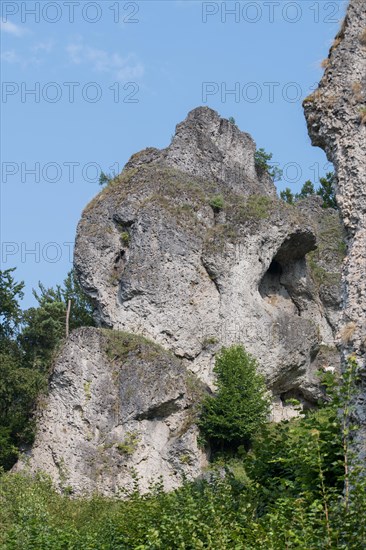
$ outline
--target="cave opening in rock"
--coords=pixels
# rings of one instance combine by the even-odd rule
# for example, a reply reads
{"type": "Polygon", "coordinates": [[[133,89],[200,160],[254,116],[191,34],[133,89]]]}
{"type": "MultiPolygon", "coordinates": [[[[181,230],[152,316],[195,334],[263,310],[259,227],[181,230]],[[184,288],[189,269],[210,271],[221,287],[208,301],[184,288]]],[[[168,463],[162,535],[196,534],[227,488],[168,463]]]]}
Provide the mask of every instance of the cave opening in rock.
{"type": "Polygon", "coordinates": [[[302,234],[298,233],[289,236],[282,244],[273,258],[267,270],[264,274],[260,282],[258,290],[263,300],[273,307],[278,307],[285,310],[289,313],[300,314],[298,295],[302,294],[305,281],[307,276],[305,255],[316,247],[315,238],[313,234],[307,232],[302,234]]]}
{"type": "Polygon", "coordinates": [[[274,259],[273,259],[267,271],[268,275],[274,277],[281,276],[283,271],[280,263],[274,259]]]}
{"type": "Polygon", "coordinates": [[[280,262],[275,259],[273,259],[267,271],[264,275],[259,286],[259,291],[263,299],[273,305],[277,304],[279,299],[286,300],[291,300],[290,296],[285,286],[281,280],[284,270],[280,262]]]}

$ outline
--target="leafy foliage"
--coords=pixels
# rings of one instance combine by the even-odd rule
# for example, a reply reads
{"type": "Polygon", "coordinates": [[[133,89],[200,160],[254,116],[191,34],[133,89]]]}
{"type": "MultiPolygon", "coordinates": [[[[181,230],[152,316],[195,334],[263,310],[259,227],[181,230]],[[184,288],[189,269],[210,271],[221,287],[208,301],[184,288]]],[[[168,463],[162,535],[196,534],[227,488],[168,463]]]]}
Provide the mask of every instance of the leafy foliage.
{"type": "Polygon", "coordinates": [[[34,424],[32,418],[32,413],[39,395],[46,391],[50,366],[55,351],[65,335],[66,309],[68,300],[72,301],[70,320],[70,330],[79,326],[88,326],[93,324],[91,303],[84,295],[72,271],[68,275],[64,282],[63,286],[47,289],[40,283],[40,293],[34,292],[39,305],[22,312],[18,301],[23,297],[24,284],[15,282],[13,275],[14,269],[0,271],[0,295],[1,301],[0,322],[0,467],[10,469],[16,460],[19,448],[32,443],[34,436],[34,424]]]}
{"type": "Polygon", "coordinates": [[[253,436],[266,421],[269,413],[269,402],[266,396],[266,388],[263,377],[256,373],[257,364],[255,360],[246,352],[242,346],[234,346],[230,348],[224,348],[217,357],[214,371],[217,376],[217,393],[213,396],[207,396],[203,402],[199,426],[204,436],[213,446],[222,448],[226,445],[237,447],[242,444],[248,446],[253,436]]]}
{"type": "Polygon", "coordinates": [[[307,196],[315,194],[315,188],[313,184],[310,180],[307,180],[302,187],[301,191],[300,192],[298,196],[297,194],[297,198],[301,199],[302,198],[306,198],[307,196]]]}
{"type": "Polygon", "coordinates": [[[210,205],[213,209],[215,212],[219,212],[224,206],[224,200],[222,196],[223,195],[215,195],[210,201],[210,205]]]}
{"type": "Polygon", "coordinates": [[[337,209],[337,206],[334,187],[336,182],[336,178],[334,172],[328,172],[325,177],[320,178],[320,186],[318,190],[317,189],[317,194],[323,199],[323,203],[322,208],[332,208],[337,209]]]}
{"type": "Polygon", "coordinates": [[[113,179],[111,175],[110,174],[106,174],[102,171],[100,174],[99,179],[99,185],[103,186],[104,185],[108,185],[111,181],[113,179]]]}
{"type": "Polygon", "coordinates": [[[23,319],[24,326],[19,340],[26,355],[26,360],[29,366],[43,370],[47,370],[52,359],[54,351],[66,334],[66,313],[68,301],[71,300],[71,309],[69,323],[70,330],[82,326],[94,326],[92,314],[93,307],[89,299],[83,293],[73,271],[69,271],[62,288],[59,284],[54,288],[47,288],[39,282],[39,292],[33,291],[34,295],[38,302],[38,307],[30,308],[24,312],[23,319]]]}
{"type": "Polygon", "coordinates": [[[293,205],[295,200],[294,194],[292,193],[291,189],[287,187],[288,188],[286,188],[280,192],[280,198],[289,204],[293,205]]]}
{"type": "Polygon", "coordinates": [[[294,204],[295,202],[308,196],[316,194],[322,198],[322,208],[329,208],[338,209],[335,196],[335,188],[336,178],[334,172],[328,172],[325,177],[321,177],[319,181],[320,185],[316,191],[313,183],[309,180],[306,181],[302,187],[300,193],[293,194],[290,188],[280,191],[280,198],[289,204],[294,204]]]}
{"type": "MultiPolygon", "coordinates": [[[[62,495],[55,491],[50,480],[44,475],[0,473],[0,547],[13,550],[156,549],[203,549],[220,550],[245,548],[249,550],[318,549],[358,550],[366,546],[366,485],[364,466],[358,463],[350,445],[357,429],[353,422],[356,385],[358,381],[358,364],[352,356],[341,379],[327,372],[322,381],[327,392],[318,408],[304,412],[300,417],[277,424],[267,423],[268,405],[263,379],[256,373],[256,361],[239,345],[221,351],[216,360],[217,392],[203,401],[200,425],[206,438],[215,445],[231,451],[230,455],[217,455],[205,479],[184,483],[180,489],[166,494],[160,481],[151,486],[148,494],[140,495],[137,477],[134,488],[123,500],[103,498],[97,495],[70,499],[65,489],[62,495]]],[[[15,282],[11,270],[0,272],[1,312],[0,367],[0,465],[7,470],[15,463],[19,447],[33,441],[32,411],[38,394],[45,389],[51,349],[63,338],[65,305],[71,296],[75,304],[71,327],[92,321],[90,309],[71,273],[61,287],[47,289],[40,284],[39,306],[23,317],[19,304],[24,284],[15,282]],[[29,346],[31,336],[38,352],[37,361],[29,346]]],[[[119,446],[120,453],[132,453],[138,436],[132,432],[119,446]]],[[[125,337],[118,353],[126,354],[134,342],[125,337]]]]}
{"type": "Polygon", "coordinates": [[[151,486],[148,494],[140,495],[137,477],[133,491],[123,494],[125,500],[109,499],[99,496],[72,498],[56,493],[50,480],[45,475],[9,474],[0,475],[0,546],[10,550],[84,550],[120,550],[130,549],[193,550],[205,548],[212,550],[244,549],[248,550],[319,549],[358,550],[365,547],[366,539],[366,480],[359,470],[348,444],[353,428],[349,422],[352,416],[354,382],[357,378],[357,363],[352,359],[340,382],[329,373],[322,379],[329,392],[318,409],[307,411],[302,417],[277,424],[270,424],[252,436],[252,449],[247,453],[239,453],[235,458],[213,467],[203,480],[184,483],[182,488],[166,494],[160,481],[151,486]]]}
{"type": "Polygon", "coordinates": [[[271,166],[270,162],[273,156],[273,153],[268,153],[262,148],[255,151],[255,167],[260,176],[263,172],[267,172],[272,177],[273,181],[279,181],[282,177],[283,173],[282,169],[281,169],[276,166],[271,166]]]}
{"type": "Polygon", "coordinates": [[[8,345],[10,339],[16,335],[21,318],[21,311],[18,300],[23,298],[23,294],[24,282],[16,283],[12,275],[15,269],[14,268],[3,271],[0,270],[0,345],[2,349],[8,345]]]}

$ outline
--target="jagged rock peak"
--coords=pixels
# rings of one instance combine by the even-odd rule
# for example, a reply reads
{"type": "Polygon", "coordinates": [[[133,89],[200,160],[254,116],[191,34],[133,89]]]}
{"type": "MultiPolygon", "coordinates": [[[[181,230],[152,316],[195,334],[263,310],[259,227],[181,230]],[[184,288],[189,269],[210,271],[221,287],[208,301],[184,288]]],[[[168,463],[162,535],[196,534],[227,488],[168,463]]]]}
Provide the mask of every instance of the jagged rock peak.
{"type": "Polygon", "coordinates": [[[215,111],[207,107],[197,107],[188,113],[187,118],[176,126],[176,131],[171,143],[166,149],[161,150],[149,148],[132,156],[124,169],[128,170],[146,164],[162,162],[166,165],[192,175],[224,183],[233,191],[245,194],[262,194],[272,196],[276,196],[276,190],[273,182],[267,172],[260,170],[255,164],[255,158],[256,144],[249,134],[243,132],[232,122],[223,118],[215,111]]]}

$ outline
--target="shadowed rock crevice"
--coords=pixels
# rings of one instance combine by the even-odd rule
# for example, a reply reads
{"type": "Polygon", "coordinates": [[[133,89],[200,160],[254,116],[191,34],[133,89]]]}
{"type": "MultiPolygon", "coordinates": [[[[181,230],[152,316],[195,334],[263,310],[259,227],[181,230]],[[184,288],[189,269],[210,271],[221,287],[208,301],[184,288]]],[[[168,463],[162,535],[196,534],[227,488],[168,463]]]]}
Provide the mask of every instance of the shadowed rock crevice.
{"type": "Polygon", "coordinates": [[[181,403],[184,397],[184,394],[180,394],[177,398],[171,399],[158,405],[151,407],[147,410],[141,413],[137,414],[134,418],[136,420],[161,420],[177,412],[182,408],[181,403]]]}
{"type": "Polygon", "coordinates": [[[301,315],[302,305],[301,294],[306,296],[309,300],[314,298],[308,290],[307,269],[305,255],[316,248],[316,238],[314,234],[309,232],[303,233],[299,232],[290,236],[284,241],[271,262],[259,285],[259,292],[262,298],[272,306],[286,310],[290,313],[301,315]]]}
{"type": "Polygon", "coordinates": [[[285,285],[280,281],[283,273],[283,269],[280,263],[275,259],[272,261],[259,286],[259,291],[263,299],[272,306],[289,310],[292,313],[300,314],[291,298],[291,297],[287,290],[285,285]]]}

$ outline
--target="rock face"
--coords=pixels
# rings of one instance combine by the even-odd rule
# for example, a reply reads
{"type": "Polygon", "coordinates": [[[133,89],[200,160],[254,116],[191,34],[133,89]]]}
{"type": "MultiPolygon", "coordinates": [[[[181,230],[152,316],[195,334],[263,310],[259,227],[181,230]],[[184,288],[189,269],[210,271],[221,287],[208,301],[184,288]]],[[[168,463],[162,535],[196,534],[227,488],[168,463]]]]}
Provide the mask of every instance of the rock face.
{"type": "Polygon", "coordinates": [[[171,489],[179,485],[183,474],[190,478],[198,477],[205,463],[205,454],[197,447],[197,429],[194,424],[196,403],[202,390],[194,375],[188,373],[177,358],[157,345],[138,336],[90,328],[74,330],[57,360],[51,382],[49,399],[38,418],[39,428],[29,463],[32,469],[40,467],[52,476],[59,488],[77,494],[97,491],[108,495],[123,494],[122,490],[133,489],[133,476],[137,474],[143,491],[163,477],[166,489],[171,489]]]}
{"type": "Polygon", "coordinates": [[[301,398],[316,400],[317,382],[313,375],[317,367],[316,356],[321,346],[334,347],[333,332],[338,315],[342,230],[336,213],[323,211],[316,200],[301,202],[298,208],[291,207],[276,199],[274,184],[262,173],[257,174],[254,159],[255,146],[251,138],[209,108],[198,108],[191,112],[183,123],[179,124],[171,146],[162,151],[148,150],[132,157],[125,169],[85,210],[78,228],[75,253],[75,265],[83,287],[95,300],[101,325],[146,336],[183,358],[187,367],[208,384],[212,384],[213,355],[221,346],[241,342],[258,358],[270,385],[278,396],[295,390],[301,398]],[[308,261],[304,257],[319,246],[329,251],[324,266],[318,266],[315,252],[308,261]],[[318,280],[311,276],[311,266],[318,267],[318,280]]]}
{"type": "Polygon", "coordinates": [[[337,199],[348,235],[348,252],[343,271],[343,314],[337,339],[342,346],[344,362],[351,355],[355,355],[360,368],[361,381],[356,413],[357,419],[362,428],[358,434],[358,444],[362,459],[366,457],[366,310],[366,160],[365,156],[366,142],[366,8],[363,0],[351,0],[344,23],[334,42],[329,54],[327,67],[317,90],[305,100],[304,107],[310,136],[313,144],[322,147],[325,151],[329,160],[334,163],[338,180],[337,199]]]}
{"type": "Polygon", "coordinates": [[[178,127],[170,146],[165,150],[147,149],[133,156],[124,169],[84,210],[77,232],[74,263],[83,288],[95,301],[97,321],[103,330],[79,330],[71,336],[55,365],[49,399],[39,421],[39,432],[28,460],[30,467],[47,469],[61,484],[64,476],[74,492],[97,490],[110,495],[131,483],[131,469],[137,469],[143,490],[161,474],[167,490],[178,485],[182,471],[190,478],[200,475],[205,453],[197,447],[194,404],[198,402],[201,385],[214,386],[212,371],[215,353],[224,345],[242,343],[258,360],[274,399],[273,417],[278,420],[295,414],[285,400],[293,396],[309,407],[319,398],[321,391],[315,371],[340,362],[333,338],[340,316],[340,274],[343,257],[343,229],[337,212],[321,209],[317,196],[291,206],[278,199],[268,173],[255,163],[255,144],[248,135],[207,107],[194,109],[178,127]],[[122,338],[122,352],[112,348],[122,338]]]}

